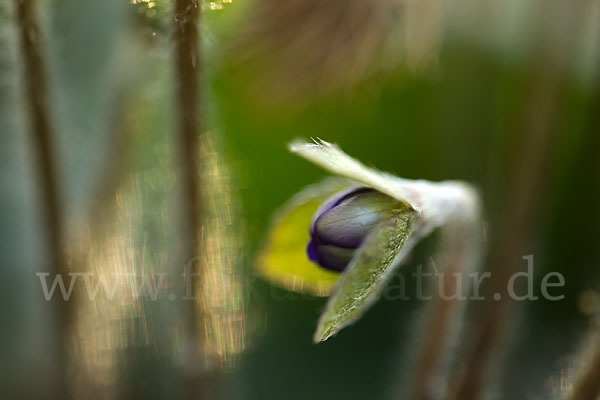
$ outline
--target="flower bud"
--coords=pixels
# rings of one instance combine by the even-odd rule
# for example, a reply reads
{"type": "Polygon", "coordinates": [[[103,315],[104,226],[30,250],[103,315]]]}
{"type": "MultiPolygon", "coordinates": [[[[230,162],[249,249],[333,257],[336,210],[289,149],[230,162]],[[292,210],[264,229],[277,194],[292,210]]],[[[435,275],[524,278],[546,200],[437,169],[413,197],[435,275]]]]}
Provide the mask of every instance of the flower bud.
{"type": "Polygon", "coordinates": [[[307,247],[307,251],[309,259],[327,269],[338,271],[343,271],[346,267],[356,251],[361,245],[369,233],[378,223],[392,215],[399,208],[400,202],[387,195],[370,188],[355,188],[335,195],[323,204],[313,217],[310,229],[311,239],[307,247]]]}

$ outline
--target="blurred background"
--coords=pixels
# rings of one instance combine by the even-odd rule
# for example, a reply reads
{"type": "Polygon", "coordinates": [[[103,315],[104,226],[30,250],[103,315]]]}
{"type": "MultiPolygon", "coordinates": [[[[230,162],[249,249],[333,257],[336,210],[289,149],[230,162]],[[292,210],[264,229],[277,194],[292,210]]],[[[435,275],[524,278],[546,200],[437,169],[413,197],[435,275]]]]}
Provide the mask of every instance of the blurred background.
{"type": "MultiPolygon", "coordinates": [[[[407,398],[503,399],[596,398],[600,392],[600,356],[596,321],[600,308],[600,264],[597,250],[600,234],[600,2],[596,0],[329,0],[227,0],[213,2],[192,0],[14,0],[0,2],[0,305],[0,397],[10,399],[166,399],[390,399],[407,398]],[[420,301],[380,300],[361,320],[325,343],[312,344],[312,335],[326,300],[274,287],[254,273],[254,263],[274,211],[299,190],[325,176],[324,172],[286,151],[291,139],[313,137],[339,143],[345,151],[370,165],[408,179],[463,179],[478,187],[485,207],[481,228],[486,247],[481,269],[495,273],[485,290],[501,287],[509,274],[527,268],[523,256],[534,254],[536,295],[544,274],[555,270],[565,276],[564,300],[469,304],[461,320],[451,321],[447,332],[461,331],[446,357],[450,366],[439,379],[427,383],[438,396],[416,391],[421,340],[427,328],[425,306],[420,301]],[[43,281],[50,287],[57,273],[65,277],[65,288],[80,273],[69,300],[44,298],[43,281]],[[122,276],[129,283],[89,300],[82,276],[91,277],[91,288],[103,287],[97,277],[122,276]],[[143,290],[144,276],[159,290],[156,296],[143,290]],[[140,296],[130,293],[130,287],[143,288],[140,296]]],[[[428,265],[436,235],[419,245],[405,271],[428,265]]]]}

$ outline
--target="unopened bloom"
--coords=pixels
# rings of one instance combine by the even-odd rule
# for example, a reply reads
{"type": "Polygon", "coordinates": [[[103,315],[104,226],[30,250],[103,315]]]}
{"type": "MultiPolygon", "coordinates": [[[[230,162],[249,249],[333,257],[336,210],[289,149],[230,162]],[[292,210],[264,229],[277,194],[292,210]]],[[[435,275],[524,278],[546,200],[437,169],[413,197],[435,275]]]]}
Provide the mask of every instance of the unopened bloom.
{"type": "Polygon", "coordinates": [[[330,296],[314,335],[315,342],[322,342],[356,320],[378,299],[397,268],[406,262],[412,249],[417,242],[437,228],[443,226],[443,247],[455,251],[454,257],[465,261],[462,270],[469,271],[476,263],[478,254],[477,225],[479,218],[479,201],[477,193],[470,185],[459,181],[431,182],[423,180],[408,180],[368,167],[346,154],[336,145],[320,140],[313,143],[296,142],[290,145],[291,151],[345,179],[331,178],[305,188],[281,208],[274,218],[264,247],[258,258],[259,273],[268,280],[291,290],[330,296]]]}
{"type": "Polygon", "coordinates": [[[371,230],[383,220],[390,217],[400,205],[399,201],[374,189],[366,187],[361,187],[343,191],[333,196],[324,203],[314,215],[310,228],[311,239],[307,247],[308,258],[326,269],[337,271],[343,271],[346,267],[356,251],[360,247],[371,230]]]}

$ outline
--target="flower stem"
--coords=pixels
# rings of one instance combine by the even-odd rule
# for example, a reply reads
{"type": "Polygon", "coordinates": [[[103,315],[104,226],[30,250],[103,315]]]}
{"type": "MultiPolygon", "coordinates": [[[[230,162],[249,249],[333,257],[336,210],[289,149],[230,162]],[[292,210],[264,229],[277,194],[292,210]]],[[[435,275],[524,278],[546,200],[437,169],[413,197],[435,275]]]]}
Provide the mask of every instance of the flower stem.
{"type": "MultiPolygon", "coordinates": [[[[200,192],[199,155],[198,137],[202,130],[201,121],[201,90],[200,85],[201,65],[199,31],[199,24],[201,3],[197,0],[175,0],[174,21],[175,61],[177,133],[181,180],[183,191],[182,195],[183,246],[182,274],[189,274],[194,277],[199,275],[202,263],[189,261],[195,259],[200,241],[199,231],[202,220],[202,208],[200,192]]],[[[185,357],[190,360],[189,365],[184,365],[182,386],[184,398],[195,399],[207,398],[210,391],[210,378],[201,374],[202,355],[200,331],[198,327],[199,312],[200,308],[196,301],[182,301],[181,305],[184,313],[186,336],[185,357]]]]}
{"type": "MultiPolygon", "coordinates": [[[[42,34],[38,24],[35,0],[15,0],[17,23],[23,67],[23,78],[25,92],[26,110],[29,124],[30,142],[33,148],[36,161],[35,170],[38,176],[40,203],[44,220],[45,238],[49,255],[48,266],[52,275],[66,276],[67,270],[64,249],[64,228],[59,195],[57,167],[52,140],[53,132],[48,104],[48,97],[45,67],[42,51],[42,34]]],[[[54,334],[56,342],[57,355],[53,365],[60,375],[55,387],[54,398],[68,399],[68,391],[64,373],[67,369],[68,359],[66,349],[70,320],[69,303],[57,298],[52,301],[57,320],[54,334]]]]}

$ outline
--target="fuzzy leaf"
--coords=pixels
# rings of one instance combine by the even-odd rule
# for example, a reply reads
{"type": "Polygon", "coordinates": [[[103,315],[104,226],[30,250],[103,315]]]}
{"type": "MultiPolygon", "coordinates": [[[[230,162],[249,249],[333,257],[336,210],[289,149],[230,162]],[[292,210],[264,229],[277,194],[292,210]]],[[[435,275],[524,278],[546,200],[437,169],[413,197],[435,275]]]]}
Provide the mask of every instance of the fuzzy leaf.
{"type": "Polygon", "coordinates": [[[425,235],[435,228],[452,220],[463,220],[477,214],[479,208],[477,192],[469,185],[460,181],[454,181],[432,182],[424,180],[408,180],[366,166],[357,160],[343,152],[337,145],[321,140],[311,143],[296,141],[289,145],[291,151],[312,162],[330,172],[356,181],[406,203],[418,213],[423,221],[421,234],[425,235]]]}
{"type": "Polygon", "coordinates": [[[361,317],[371,304],[379,298],[379,294],[392,275],[393,267],[401,261],[411,248],[411,231],[416,212],[406,205],[390,218],[380,223],[368,236],[365,243],[353,259],[337,285],[327,304],[326,309],[321,315],[314,338],[315,342],[323,341],[335,334],[341,329],[361,317]]]}

